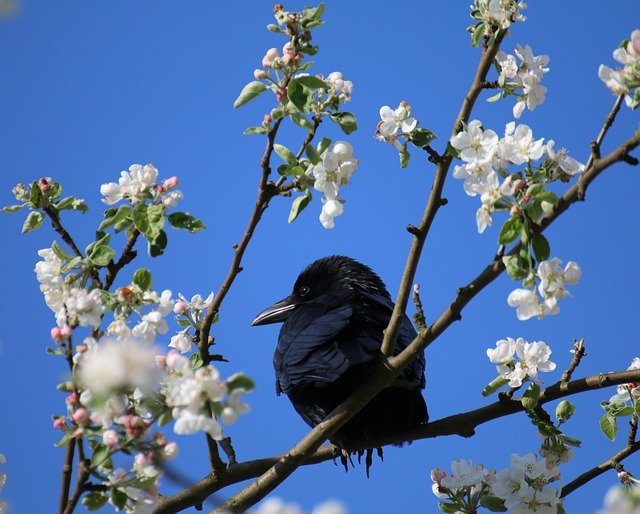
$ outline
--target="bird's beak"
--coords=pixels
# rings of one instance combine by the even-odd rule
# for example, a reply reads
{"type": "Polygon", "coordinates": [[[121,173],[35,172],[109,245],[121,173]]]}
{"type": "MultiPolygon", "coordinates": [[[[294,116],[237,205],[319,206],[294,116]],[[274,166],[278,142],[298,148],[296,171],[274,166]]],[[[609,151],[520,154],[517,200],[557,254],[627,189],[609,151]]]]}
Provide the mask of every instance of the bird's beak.
{"type": "Polygon", "coordinates": [[[250,325],[254,326],[263,325],[285,321],[291,312],[296,307],[294,297],[289,296],[284,299],[272,305],[257,315],[250,325]]]}

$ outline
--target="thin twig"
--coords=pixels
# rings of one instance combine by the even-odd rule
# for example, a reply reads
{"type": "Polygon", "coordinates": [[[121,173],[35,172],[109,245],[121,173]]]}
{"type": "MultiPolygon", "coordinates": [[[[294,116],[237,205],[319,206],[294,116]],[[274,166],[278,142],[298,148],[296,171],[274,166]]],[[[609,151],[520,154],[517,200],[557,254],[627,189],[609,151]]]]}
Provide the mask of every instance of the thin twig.
{"type": "Polygon", "coordinates": [[[235,451],[232,445],[232,441],[230,437],[224,437],[219,442],[220,446],[225,453],[228,459],[229,466],[233,466],[233,465],[237,464],[237,460],[235,451]]]}
{"type": "Polygon", "coordinates": [[[90,463],[84,460],[79,467],[78,474],[76,482],[76,486],[74,492],[69,501],[63,513],[64,514],[72,514],[76,507],[79,501],[82,494],[85,490],[86,482],[90,475],[90,463]]]}
{"type": "Polygon", "coordinates": [[[140,234],[138,229],[134,228],[129,236],[121,255],[117,262],[111,263],[107,266],[107,273],[105,277],[105,281],[103,287],[105,291],[109,290],[115,280],[117,274],[121,269],[132,261],[137,255],[137,253],[134,247],[140,234]]]}
{"type": "Polygon", "coordinates": [[[568,368],[564,371],[561,377],[560,382],[561,384],[565,384],[570,381],[573,373],[577,367],[580,363],[582,358],[586,355],[586,350],[584,346],[584,339],[579,339],[574,342],[573,357],[568,368]]]}
{"type": "Polygon", "coordinates": [[[418,330],[423,330],[427,328],[426,319],[424,314],[423,307],[419,293],[420,289],[420,284],[414,284],[413,289],[413,293],[412,298],[416,308],[416,311],[413,317],[413,321],[418,328],[418,330]]]}
{"type": "Polygon", "coordinates": [[[570,482],[561,489],[560,497],[564,498],[580,487],[609,470],[616,469],[620,462],[631,455],[640,450],[640,441],[631,445],[629,445],[605,461],[582,474],[570,482]]]}
{"type": "Polygon", "coordinates": [[[67,231],[62,225],[59,216],[55,209],[49,206],[43,208],[44,211],[48,216],[55,231],[60,235],[63,240],[72,250],[77,257],[84,258],[82,253],[71,236],[67,231]]]}
{"type": "MultiPolygon", "coordinates": [[[[473,436],[478,426],[525,410],[520,399],[500,400],[486,406],[470,411],[457,414],[433,421],[416,429],[397,434],[392,434],[382,438],[354,443],[354,450],[377,447],[451,435],[466,437],[473,436]]],[[[276,456],[243,462],[227,468],[224,474],[219,476],[211,474],[178,494],[161,498],[154,510],[154,514],[168,514],[180,511],[203,501],[206,497],[223,488],[261,475],[274,466],[290,457],[290,452],[276,456]]],[[[561,388],[559,382],[541,391],[539,402],[543,404],[573,395],[640,380],[640,369],[594,375],[569,382],[565,388],[561,388]]],[[[311,465],[340,457],[340,450],[336,446],[330,444],[319,447],[302,465],[311,465]]]]}
{"type": "Polygon", "coordinates": [[[76,440],[73,437],[67,444],[64,463],[63,465],[62,472],[61,491],[59,503],[59,512],[63,513],[65,510],[69,500],[70,486],[73,467],[73,462],[75,451],[76,440]]]}

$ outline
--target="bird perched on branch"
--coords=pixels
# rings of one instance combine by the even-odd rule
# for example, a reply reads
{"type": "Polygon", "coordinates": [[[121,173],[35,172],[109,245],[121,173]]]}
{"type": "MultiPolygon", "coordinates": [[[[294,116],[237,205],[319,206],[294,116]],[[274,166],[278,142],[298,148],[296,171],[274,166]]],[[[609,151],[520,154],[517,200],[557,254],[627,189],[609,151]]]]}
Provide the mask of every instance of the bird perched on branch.
{"type": "MultiPolygon", "coordinates": [[[[277,394],[285,393],[306,423],[313,427],[319,423],[366,379],[369,373],[382,358],[381,347],[383,331],[388,325],[394,306],[388,291],[379,276],[368,267],[348,257],[331,255],[313,262],[298,276],[291,294],[263,311],[253,320],[252,326],[283,322],[274,356],[277,394]]],[[[396,383],[380,392],[332,437],[331,441],[347,451],[351,442],[371,440],[415,427],[428,421],[427,407],[420,391],[425,387],[425,354],[421,354],[400,373],[396,383]]],[[[405,314],[394,350],[394,355],[400,353],[418,335],[405,314]]],[[[371,459],[371,452],[367,453],[367,472],[371,459]]]]}

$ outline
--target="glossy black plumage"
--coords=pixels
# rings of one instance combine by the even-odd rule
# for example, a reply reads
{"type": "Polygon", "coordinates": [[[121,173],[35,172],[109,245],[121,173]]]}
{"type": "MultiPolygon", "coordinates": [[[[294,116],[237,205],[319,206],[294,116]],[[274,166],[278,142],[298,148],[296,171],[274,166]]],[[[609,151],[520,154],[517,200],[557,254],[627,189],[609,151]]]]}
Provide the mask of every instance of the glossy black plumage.
{"type": "MultiPolygon", "coordinates": [[[[274,356],[277,394],[286,393],[298,413],[312,427],[321,421],[366,379],[368,373],[381,357],[380,346],[393,309],[393,302],[383,282],[370,268],[348,257],[333,256],[317,260],[306,268],[297,279],[291,295],[267,309],[255,318],[253,325],[283,322],[274,356]]],[[[332,441],[348,450],[350,441],[371,439],[414,427],[428,420],[426,405],[420,391],[425,385],[425,355],[420,355],[400,375],[402,387],[393,386],[383,390],[333,436],[332,441]]],[[[409,319],[405,316],[393,354],[399,353],[414,339],[416,333],[409,319]]]]}

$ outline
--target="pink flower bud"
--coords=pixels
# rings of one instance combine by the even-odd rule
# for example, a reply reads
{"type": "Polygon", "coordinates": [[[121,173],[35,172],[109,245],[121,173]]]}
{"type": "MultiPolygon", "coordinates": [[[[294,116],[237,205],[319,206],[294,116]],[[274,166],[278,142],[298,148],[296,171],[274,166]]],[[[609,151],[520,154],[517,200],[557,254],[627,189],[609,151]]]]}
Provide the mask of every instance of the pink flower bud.
{"type": "Polygon", "coordinates": [[[76,392],[73,392],[66,397],[65,402],[71,404],[75,403],[77,401],[78,397],[76,392]]]}
{"type": "Polygon", "coordinates": [[[253,73],[256,80],[262,80],[267,78],[269,73],[265,70],[261,69],[255,69],[253,73]]]}
{"type": "Polygon", "coordinates": [[[527,194],[524,195],[523,199],[525,203],[529,202],[531,199],[531,195],[527,193],[527,194]]]}
{"type": "Polygon", "coordinates": [[[270,48],[266,53],[262,60],[261,64],[262,64],[263,68],[270,68],[272,67],[275,60],[279,57],[279,53],[278,49],[274,48],[270,48]]]}
{"type": "Polygon", "coordinates": [[[438,468],[434,468],[431,472],[431,477],[432,481],[440,486],[441,484],[441,480],[445,477],[447,476],[446,472],[438,468]]]}
{"type": "Polygon", "coordinates": [[[78,344],[76,348],[77,353],[82,354],[86,353],[88,350],[88,346],[85,344],[78,344]]]}
{"type": "Polygon", "coordinates": [[[173,311],[176,314],[181,314],[185,313],[188,309],[188,305],[183,301],[179,300],[174,304],[173,311]]]}
{"type": "Polygon", "coordinates": [[[166,192],[166,190],[169,190],[175,188],[178,184],[179,183],[179,179],[175,176],[174,176],[167,179],[165,180],[162,186],[166,192]]]}
{"type": "Polygon", "coordinates": [[[66,339],[70,337],[72,334],[72,328],[67,325],[66,325],[61,328],[61,333],[62,337],[66,339]]]}
{"type": "Polygon", "coordinates": [[[56,429],[64,430],[66,427],[66,425],[63,419],[59,418],[56,418],[53,423],[53,427],[56,429]]]}
{"type": "Polygon", "coordinates": [[[527,185],[526,181],[522,179],[519,179],[514,182],[514,189],[517,190],[523,190],[527,185]]]}
{"type": "Polygon", "coordinates": [[[517,205],[513,205],[510,210],[511,217],[512,216],[519,216],[521,213],[521,208],[517,205]]]}
{"type": "Polygon", "coordinates": [[[118,445],[118,436],[116,431],[110,429],[104,431],[102,435],[103,441],[106,447],[113,448],[118,445]]]}
{"type": "Polygon", "coordinates": [[[148,426],[146,422],[140,417],[135,415],[130,414],[125,417],[124,425],[126,432],[131,436],[135,438],[143,435],[146,431],[148,426]]]}
{"type": "Polygon", "coordinates": [[[88,412],[83,408],[78,408],[72,415],[71,417],[73,421],[77,424],[85,424],[86,422],[89,418],[88,412]]]}
{"type": "Polygon", "coordinates": [[[290,64],[294,62],[295,62],[295,54],[287,53],[282,58],[284,63],[286,64],[290,64]]]}
{"type": "Polygon", "coordinates": [[[155,361],[159,368],[162,370],[166,369],[167,365],[167,360],[166,356],[162,355],[158,355],[155,357],[155,361]]]}
{"type": "Polygon", "coordinates": [[[55,342],[60,341],[65,338],[62,335],[62,329],[59,327],[55,327],[51,329],[50,333],[52,340],[57,341],[55,342]]]}
{"type": "Polygon", "coordinates": [[[269,114],[264,115],[263,124],[268,125],[271,123],[272,119],[271,115],[269,114]]]}

